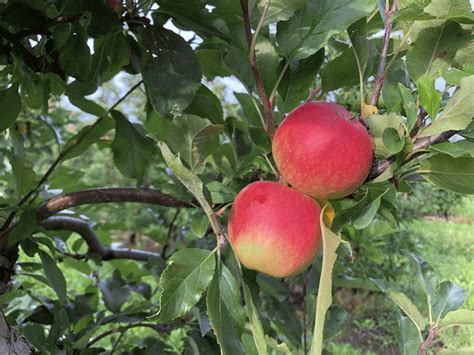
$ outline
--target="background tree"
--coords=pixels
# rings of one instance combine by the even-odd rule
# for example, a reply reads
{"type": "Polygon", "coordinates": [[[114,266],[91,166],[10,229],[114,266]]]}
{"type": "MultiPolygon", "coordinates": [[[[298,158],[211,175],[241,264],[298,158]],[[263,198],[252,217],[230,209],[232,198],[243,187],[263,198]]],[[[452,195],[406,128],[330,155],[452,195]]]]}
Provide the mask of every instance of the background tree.
{"type": "Polygon", "coordinates": [[[421,180],[461,195],[474,193],[474,95],[473,16],[470,2],[455,0],[410,1],[332,0],[191,1],[145,0],[10,0],[0,3],[1,114],[0,119],[0,220],[1,352],[80,353],[131,352],[155,354],[167,351],[182,353],[321,353],[324,349],[337,352],[331,339],[349,320],[350,305],[385,294],[390,301],[386,309],[398,317],[401,354],[424,353],[451,329],[474,324],[474,310],[461,307],[468,296],[454,281],[438,281],[433,269],[415,254],[415,241],[399,238],[405,227],[399,211],[407,208],[403,197],[419,190],[421,180]],[[287,113],[305,101],[317,100],[335,101],[353,112],[368,128],[374,138],[375,160],[367,181],[356,193],[327,205],[325,211],[334,210],[336,218],[323,226],[323,250],[311,267],[298,277],[278,280],[241,267],[226,240],[226,224],[229,208],[237,192],[252,181],[278,179],[270,148],[273,132],[287,113]],[[405,293],[395,288],[401,279],[409,286],[405,293]]]}

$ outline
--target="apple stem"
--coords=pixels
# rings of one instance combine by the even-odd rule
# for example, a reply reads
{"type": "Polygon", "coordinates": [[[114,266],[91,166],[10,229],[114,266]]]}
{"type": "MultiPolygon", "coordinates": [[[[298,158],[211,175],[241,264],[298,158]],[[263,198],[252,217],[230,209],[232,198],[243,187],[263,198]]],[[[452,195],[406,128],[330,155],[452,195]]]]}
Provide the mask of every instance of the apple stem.
{"type": "Polygon", "coordinates": [[[316,87],[311,89],[309,92],[308,99],[307,97],[306,102],[310,102],[315,100],[316,97],[318,97],[322,90],[322,86],[320,85],[316,87]]]}
{"type": "Polygon", "coordinates": [[[387,57],[391,31],[392,27],[391,15],[395,13],[397,6],[398,0],[393,0],[392,7],[390,8],[388,0],[386,1],[385,12],[386,19],[385,24],[385,31],[383,39],[383,45],[380,57],[377,76],[376,78],[374,90],[371,101],[371,105],[376,106],[378,102],[381,92],[386,74],[385,71],[385,65],[387,57]]]}
{"type": "MultiPolygon", "coordinates": [[[[274,132],[274,127],[272,113],[272,105],[268,99],[258,65],[256,59],[254,45],[255,47],[255,41],[252,35],[248,5],[248,0],[240,0],[243,15],[244,27],[246,35],[246,38],[249,49],[249,62],[256,84],[258,93],[262,102],[265,114],[266,122],[263,127],[272,140],[274,132]]],[[[262,15],[262,18],[259,22],[259,24],[263,23],[263,18],[266,12],[265,10],[262,15]]],[[[259,32],[255,32],[255,36],[257,36],[259,32]]]]}

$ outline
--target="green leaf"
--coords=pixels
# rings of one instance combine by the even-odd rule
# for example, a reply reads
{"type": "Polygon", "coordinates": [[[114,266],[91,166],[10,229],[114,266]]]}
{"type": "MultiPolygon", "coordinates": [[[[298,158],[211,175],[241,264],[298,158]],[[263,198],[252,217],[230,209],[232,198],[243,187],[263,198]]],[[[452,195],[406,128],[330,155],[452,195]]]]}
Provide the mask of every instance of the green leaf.
{"type": "Polygon", "coordinates": [[[451,19],[458,22],[463,23],[474,23],[474,16],[472,13],[472,8],[469,0],[433,0],[425,7],[424,11],[434,17],[441,19],[451,19]]]}
{"type": "Polygon", "coordinates": [[[158,131],[160,139],[166,143],[175,153],[179,153],[181,158],[188,164],[192,171],[202,168],[204,161],[204,156],[202,148],[208,141],[224,131],[224,125],[214,125],[207,119],[192,115],[183,115],[175,118],[171,121],[162,119],[158,131]]]}
{"type": "Polygon", "coordinates": [[[197,91],[195,96],[192,102],[184,111],[186,113],[199,116],[203,118],[209,119],[212,123],[217,124],[223,124],[223,115],[224,115],[221,103],[218,97],[210,90],[204,85],[201,85],[197,91]]]}
{"type": "Polygon", "coordinates": [[[136,126],[128,121],[124,115],[118,111],[112,111],[111,113],[116,122],[116,132],[112,147],[113,155],[115,164],[120,172],[124,175],[128,177],[137,179],[140,184],[155,152],[155,148],[154,141],[148,137],[136,126]]]}
{"type": "Polygon", "coordinates": [[[419,78],[416,83],[418,88],[420,104],[424,108],[433,121],[437,117],[441,102],[442,94],[435,89],[435,82],[434,78],[424,75],[419,78]]]}
{"type": "Polygon", "coordinates": [[[91,61],[91,53],[87,41],[88,37],[86,32],[82,26],[78,23],[76,23],[71,30],[69,38],[66,44],[61,48],[59,58],[59,63],[65,73],[79,79],[85,79],[90,69],[91,61]]]}
{"type": "Polygon", "coordinates": [[[160,302],[159,320],[164,322],[178,318],[188,312],[199,300],[202,294],[207,288],[213,277],[215,268],[215,252],[201,249],[184,249],[172,255],[165,270],[161,276],[159,285],[161,289],[160,302]]]}
{"type": "Polygon", "coordinates": [[[263,36],[259,36],[256,42],[255,47],[255,52],[257,64],[259,67],[260,72],[263,83],[268,96],[269,96],[276,82],[277,78],[277,71],[279,64],[279,57],[274,46],[270,40],[263,36]]]}
{"type": "Polygon", "coordinates": [[[69,97],[69,101],[75,106],[82,110],[83,111],[96,116],[99,117],[105,116],[107,115],[107,111],[100,105],[93,101],[80,97],[69,97]]]}
{"type": "Polygon", "coordinates": [[[348,31],[349,36],[355,56],[359,73],[360,84],[363,85],[365,72],[366,70],[369,53],[369,50],[367,36],[367,19],[364,17],[359,20],[350,26],[347,31],[348,31]]]}
{"type": "Polygon", "coordinates": [[[410,319],[410,318],[403,315],[402,312],[398,311],[398,320],[400,332],[400,336],[399,340],[400,344],[400,351],[402,355],[417,355],[421,342],[420,335],[417,328],[410,319]]]}
{"type": "Polygon", "coordinates": [[[439,328],[448,327],[453,326],[474,325],[474,310],[462,309],[458,309],[458,310],[447,313],[443,319],[439,322],[439,328]]]}
{"type": "Polygon", "coordinates": [[[333,270],[337,257],[336,251],[341,242],[341,238],[324,225],[324,214],[327,204],[321,212],[320,221],[322,233],[322,238],[323,256],[321,273],[317,297],[315,322],[311,350],[311,354],[321,354],[323,349],[323,337],[326,312],[332,303],[332,276],[333,270]]]}
{"type": "Polygon", "coordinates": [[[200,85],[201,73],[198,62],[193,50],[189,45],[182,37],[171,31],[157,26],[147,27],[143,40],[146,45],[149,52],[143,56],[141,66],[142,73],[150,100],[154,108],[160,115],[165,116],[173,110],[182,110],[188,106],[192,101],[200,85]]]}
{"type": "Polygon", "coordinates": [[[465,194],[474,194],[474,158],[464,158],[466,157],[454,158],[442,154],[438,154],[423,161],[417,172],[421,174],[427,181],[444,189],[465,194]]]}
{"type": "Polygon", "coordinates": [[[407,119],[407,131],[411,131],[418,118],[418,111],[415,99],[407,87],[400,83],[399,82],[398,86],[400,94],[402,101],[403,108],[407,119]]]}
{"type": "Polygon", "coordinates": [[[455,311],[462,306],[467,298],[467,293],[462,289],[454,283],[450,281],[445,281],[440,284],[440,289],[438,297],[436,301],[432,306],[433,318],[437,324],[447,313],[455,311]]]}
{"type": "Polygon", "coordinates": [[[13,155],[8,158],[12,167],[12,171],[15,178],[17,196],[21,196],[25,194],[36,186],[39,180],[39,176],[35,172],[30,165],[26,160],[16,155],[13,155]]]}
{"type": "Polygon", "coordinates": [[[358,211],[352,216],[352,223],[353,227],[359,230],[362,230],[366,228],[371,224],[374,219],[376,214],[379,209],[381,202],[381,196],[372,201],[366,206],[362,208],[358,211]]]}
{"type": "Polygon", "coordinates": [[[424,292],[428,297],[428,303],[435,299],[437,291],[437,277],[435,272],[433,268],[426,262],[415,255],[408,252],[404,254],[409,258],[413,268],[415,269],[417,280],[424,292]]]}
{"type": "Polygon", "coordinates": [[[297,106],[308,97],[309,90],[315,83],[318,72],[324,60],[324,48],[311,56],[297,62],[293,62],[285,73],[278,88],[278,92],[284,102],[284,111],[289,112],[297,106]]]}
{"type": "Polygon", "coordinates": [[[465,157],[470,157],[474,158],[474,142],[467,140],[461,140],[463,141],[452,142],[454,143],[449,142],[445,142],[429,146],[429,150],[435,152],[446,154],[454,158],[465,157]]]}
{"type": "Polygon", "coordinates": [[[430,21],[416,24],[420,29],[417,33],[413,44],[408,51],[406,56],[408,71],[412,79],[416,80],[424,75],[428,75],[437,79],[441,70],[448,69],[452,62],[458,49],[466,45],[470,33],[462,28],[458,23],[451,21],[447,21],[440,24],[439,21],[430,21]]]}
{"type": "Polygon", "coordinates": [[[206,235],[205,234],[209,225],[209,221],[206,215],[199,215],[201,214],[197,215],[192,219],[190,227],[195,236],[199,238],[201,238],[206,235]]]}
{"type": "Polygon", "coordinates": [[[217,341],[221,348],[221,354],[225,355],[244,354],[244,350],[241,341],[241,337],[245,320],[245,312],[241,304],[239,286],[234,277],[225,266],[221,263],[221,271],[216,271],[208,290],[207,295],[207,311],[209,316],[209,320],[215,335],[216,335],[217,341]]]}
{"type": "Polygon", "coordinates": [[[253,338],[259,355],[267,355],[267,349],[264,331],[259,317],[257,309],[253,301],[252,296],[250,289],[247,284],[243,283],[244,296],[246,305],[248,318],[250,319],[250,323],[252,331],[253,338]]]}
{"type": "Polygon", "coordinates": [[[235,190],[229,186],[223,184],[217,181],[213,181],[205,185],[211,195],[211,200],[213,204],[219,204],[232,202],[237,194],[235,190]]]}
{"type": "Polygon", "coordinates": [[[14,244],[19,242],[31,236],[35,230],[37,225],[37,214],[36,210],[28,210],[22,213],[17,224],[13,227],[8,236],[8,240],[9,244],[14,244]]]}
{"type": "Polygon", "coordinates": [[[199,48],[195,53],[200,65],[203,75],[209,80],[213,80],[216,76],[220,76],[224,77],[232,75],[228,67],[224,64],[223,59],[224,49],[215,49],[199,48]]]}
{"type": "Polygon", "coordinates": [[[18,116],[21,110],[22,103],[21,98],[18,92],[18,86],[19,85],[15,84],[4,90],[0,90],[0,107],[2,107],[2,116],[0,120],[0,133],[8,128],[14,123],[18,116]]]}
{"type": "Polygon", "coordinates": [[[405,145],[405,141],[404,137],[400,137],[398,130],[392,127],[387,127],[384,131],[382,135],[382,141],[387,150],[392,154],[396,154],[403,150],[403,149],[405,145]]]}
{"type": "Polygon", "coordinates": [[[357,58],[353,49],[349,48],[345,50],[338,56],[324,66],[321,73],[321,79],[323,92],[328,92],[340,88],[350,87],[358,84],[359,82],[358,65],[357,58]]]}
{"type": "Polygon", "coordinates": [[[441,133],[450,130],[461,130],[466,128],[471,123],[474,116],[474,100],[471,99],[474,95],[474,74],[461,80],[461,86],[449,100],[439,117],[428,126],[423,128],[418,135],[420,137],[425,137],[441,133]]]}
{"type": "Polygon", "coordinates": [[[288,20],[295,12],[306,4],[309,0],[259,0],[258,5],[261,12],[268,2],[270,2],[263,24],[264,27],[272,23],[276,23],[282,20],[288,20]]]}
{"type": "Polygon", "coordinates": [[[22,332],[28,341],[36,347],[36,348],[41,350],[45,348],[46,342],[46,338],[45,336],[43,327],[39,324],[30,324],[22,328],[22,332]]]}
{"type": "Polygon", "coordinates": [[[201,180],[194,174],[190,171],[183,165],[179,156],[175,156],[171,151],[166,144],[162,142],[158,142],[162,154],[167,165],[174,173],[179,180],[186,188],[196,199],[208,217],[213,213],[212,209],[208,202],[204,196],[203,191],[203,184],[201,180]]]}
{"type": "Polygon", "coordinates": [[[391,128],[395,129],[398,133],[400,137],[405,137],[405,123],[401,116],[394,113],[391,113],[387,115],[374,115],[367,117],[365,121],[369,127],[372,136],[374,141],[375,154],[377,157],[381,157],[385,158],[393,154],[391,152],[385,145],[383,139],[383,134],[387,128],[391,128]]]}
{"type": "Polygon", "coordinates": [[[57,265],[57,261],[53,259],[50,255],[40,249],[38,252],[41,259],[46,277],[49,283],[53,289],[56,293],[59,299],[62,304],[66,303],[67,297],[67,286],[66,281],[62,272],[57,265]]]}
{"type": "Polygon", "coordinates": [[[396,303],[399,308],[406,314],[417,328],[420,334],[425,328],[425,324],[426,322],[422,315],[416,306],[412,302],[404,293],[391,289],[386,289],[384,292],[392,301],[396,303]]]}
{"type": "Polygon", "coordinates": [[[369,14],[374,9],[374,2],[370,0],[325,0],[319,1],[313,0],[309,0],[307,5],[302,9],[298,10],[288,21],[280,21],[277,26],[277,40],[280,52],[288,58],[295,60],[303,59],[315,53],[326,45],[328,40],[333,34],[344,31],[346,28],[357,20],[369,14]]]}

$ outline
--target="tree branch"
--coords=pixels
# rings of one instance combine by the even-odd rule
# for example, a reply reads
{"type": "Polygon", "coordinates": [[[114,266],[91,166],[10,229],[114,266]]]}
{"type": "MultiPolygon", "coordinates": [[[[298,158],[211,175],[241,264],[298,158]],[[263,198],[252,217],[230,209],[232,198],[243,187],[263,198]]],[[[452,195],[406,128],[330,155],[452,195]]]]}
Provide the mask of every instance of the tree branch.
{"type": "Polygon", "coordinates": [[[411,132],[410,133],[410,137],[412,138],[416,136],[420,128],[423,126],[425,118],[426,118],[427,114],[427,113],[422,107],[419,112],[418,117],[415,123],[411,132]]]}
{"type": "Polygon", "coordinates": [[[268,99],[258,66],[256,60],[254,46],[252,45],[253,41],[251,29],[248,5],[248,0],[240,0],[243,16],[244,26],[246,37],[247,42],[249,49],[249,63],[254,77],[256,82],[258,92],[265,112],[266,124],[264,128],[267,132],[271,139],[274,133],[274,128],[272,114],[272,105],[268,99]]]}
{"type": "Polygon", "coordinates": [[[105,247],[100,241],[90,225],[85,221],[81,219],[70,217],[60,216],[48,218],[41,223],[41,226],[48,230],[66,230],[75,232],[81,236],[89,247],[89,253],[98,253],[102,260],[123,259],[142,261],[146,261],[155,257],[162,257],[159,253],[133,249],[105,247]]]}
{"type": "MultiPolygon", "coordinates": [[[[422,138],[416,140],[413,147],[413,152],[411,153],[409,158],[404,161],[407,162],[411,160],[416,156],[417,152],[421,151],[431,145],[440,143],[446,141],[458,132],[456,131],[447,131],[440,134],[422,138]]],[[[371,180],[379,176],[396,160],[394,156],[385,159],[380,161],[375,164],[372,168],[366,180],[367,181],[371,180]]]]}
{"type": "Polygon", "coordinates": [[[41,220],[53,215],[62,210],[72,207],[89,204],[124,202],[133,202],[144,203],[169,207],[193,207],[190,203],[177,199],[170,195],[166,194],[154,189],[144,188],[101,188],[81,191],[60,195],[50,200],[38,208],[37,216],[41,220]]]}
{"type": "Polygon", "coordinates": [[[383,41],[383,45],[380,57],[378,69],[373,95],[371,101],[371,105],[377,106],[378,100],[380,96],[383,85],[386,73],[384,73],[386,60],[387,59],[388,49],[392,27],[391,15],[396,11],[397,7],[397,0],[393,0],[392,7],[390,9],[388,0],[386,0],[385,13],[386,17],[385,26],[385,31],[383,41]]]}

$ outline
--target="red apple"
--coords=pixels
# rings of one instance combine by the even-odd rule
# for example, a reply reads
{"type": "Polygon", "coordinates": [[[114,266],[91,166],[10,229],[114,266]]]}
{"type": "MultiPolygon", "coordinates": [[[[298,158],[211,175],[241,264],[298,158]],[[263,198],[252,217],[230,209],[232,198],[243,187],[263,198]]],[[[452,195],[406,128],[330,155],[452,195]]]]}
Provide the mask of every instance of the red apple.
{"type": "Polygon", "coordinates": [[[363,125],[346,110],[337,104],[324,102],[312,102],[301,105],[291,112],[275,132],[272,148],[274,158],[279,170],[286,181],[295,188],[313,197],[320,199],[336,199],[344,197],[350,194],[363,184],[369,173],[372,164],[373,156],[372,139],[363,125]]]}
{"type": "Polygon", "coordinates": [[[321,236],[320,221],[320,207],[314,200],[291,188],[274,182],[253,182],[244,188],[236,197],[231,211],[228,228],[230,243],[239,261],[248,268],[262,272],[275,277],[284,277],[293,276],[301,272],[311,263],[319,248],[321,236]]]}

